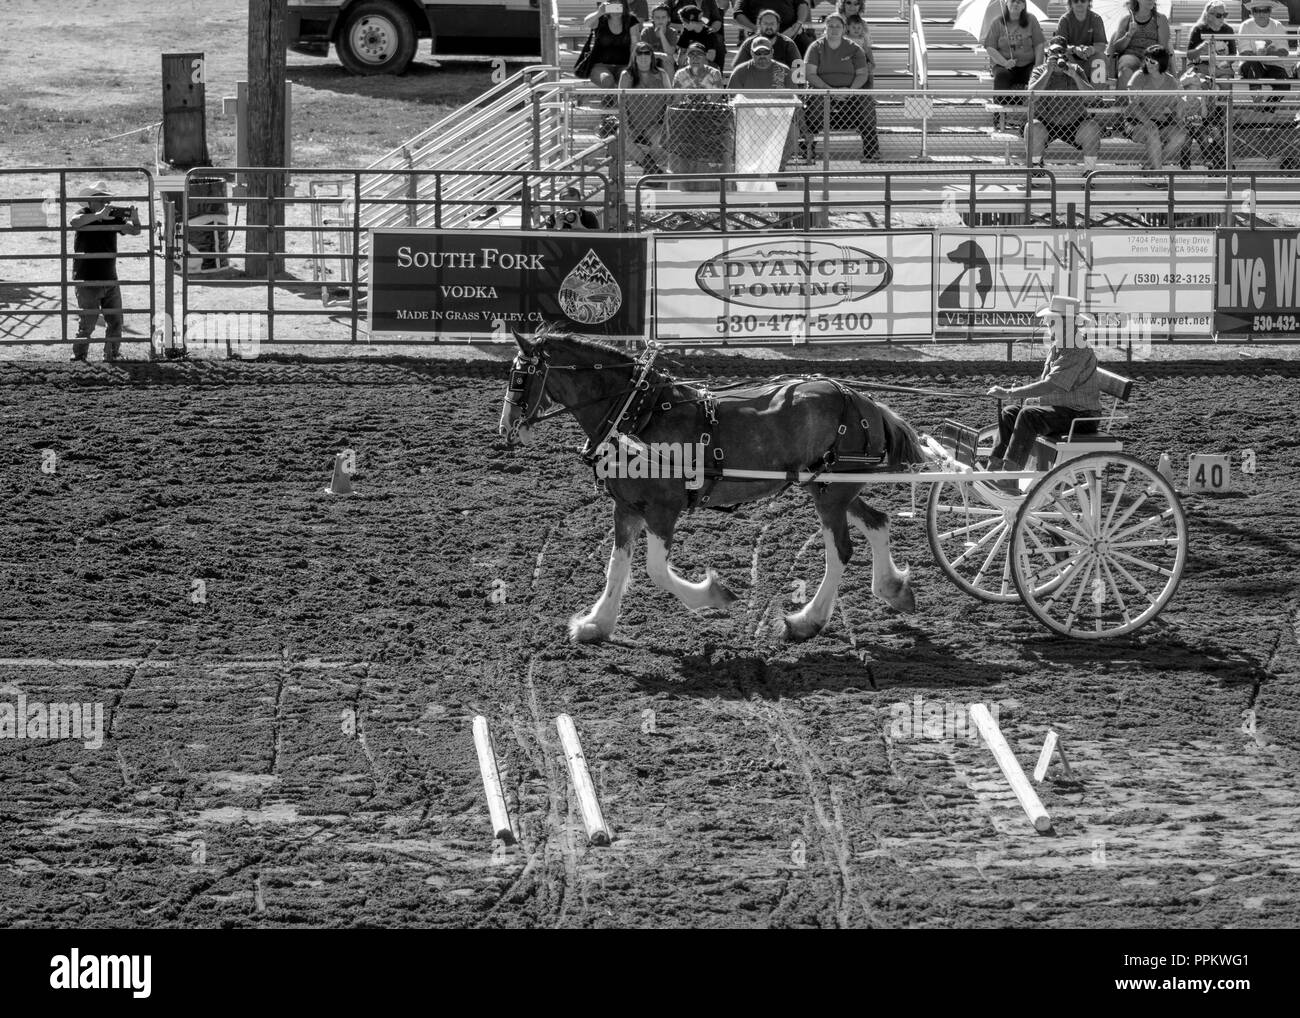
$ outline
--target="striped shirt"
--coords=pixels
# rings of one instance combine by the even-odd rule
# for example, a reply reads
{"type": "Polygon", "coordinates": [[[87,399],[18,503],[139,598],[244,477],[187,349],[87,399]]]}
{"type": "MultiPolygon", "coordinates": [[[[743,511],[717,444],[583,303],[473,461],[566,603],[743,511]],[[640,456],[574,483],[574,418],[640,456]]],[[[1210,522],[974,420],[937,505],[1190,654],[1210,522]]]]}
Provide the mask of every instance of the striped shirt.
{"type": "Polygon", "coordinates": [[[1040,380],[1048,380],[1062,392],[1043,395],[1039,399],[1042,405],[1079,410],[1089,415],[1097,416],[1101,414],[1100,389],[1097,374],[1098,361],[1091,348],[1085,347],[1062,348],[1054,343],[1050,352],[1040,380]]]}

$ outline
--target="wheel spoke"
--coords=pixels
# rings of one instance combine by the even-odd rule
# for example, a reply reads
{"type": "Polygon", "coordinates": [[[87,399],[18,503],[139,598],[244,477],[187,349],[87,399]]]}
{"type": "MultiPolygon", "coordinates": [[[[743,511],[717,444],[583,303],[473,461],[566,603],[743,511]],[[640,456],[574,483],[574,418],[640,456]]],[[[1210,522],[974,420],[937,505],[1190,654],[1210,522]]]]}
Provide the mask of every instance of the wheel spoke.
{"type": "Polygon", "coordinates": [[[968,535],[978,530],[997,525],[999,522],[1003,522],[1003,518],[1001,514],[996,518],[992,518],[940,533],[939,540],[948,540],[958,536],[963,536],[968,535]]]}
{"type": "Polygon", "coordinates": [[[1178,536],[1168,536],[1168,537],[1119,542],[1108,541],[1107,546],[1112,549],[1121,548],[1152,547],[1176,547],[1180,544],[1178,536]]]}
{"type": "Polygon", "coordinates": [[[937,511],[961,514],[999,516],[1005,515],[1003,510],[994,507],[978,505],[963,505],[948,503],[939,503],[935,505],[937,511]]]}
{"type": "Polygon", "coordinates": [[[1030,577],[1035,589],[1047,586],[1051,582],[1064,575],[1081,561],[1087,552],[1081,551],[1076,554],[1067,558],[1053,561],[1046,566],[1042,570],[1033,572],[1030,577]]]}
{"type": "Polygon", "coordinates": [[[1118,562],[1113,562],[1114,568],[1119,571],[1148,602],[1152,605],[1156,605],[1159,600],[1151,595],[1145,585],[1139,581],[1126,569],[1118,562]]]}
{"type": "MultiPolygon", "coordinates": [[[[1052,593],[1044,604],[1053,607],[1061,598],[1065,597],[1077,578],[1086,578],[1092,555],[1086,552],[1081,558],[1081,562],[1075,574],[1066,578],[1052,593]]],[[[1083,584],[1081,583],[1075,599],[1076,609],[1078,601],[1082,594],[1083,584]]]]}
{"type": "Polygon", "coordinates": [[[1112,553],[1115,558],[1122,559],[1132,564],[1167,577],[1171,577],[1173,573],[1171,569],[1140,559],[1125,552],[1115,551],[1112,553]]]}
{"type": "Polygon", "coordinates": [[[1099,560],[1106,575],[1106,581],[1118,604],[1126,625],[1131,625],[1133,621],[1124,598],[1114,577],[1106,557],[1102,556],[1099,560]]]}
{"type": "Polygon", "coordinates": [[[1095,556],[1090,556],[1081,571],[1082,580],[1075,595],[1065,622],[1067,628],[1071,627],[1073,622],[1078,616],[1078,611],[1084,591],[1089,585],[1089,580],[1095,564],[1095,556]]]}
{"type": "Polygon", "coordinates": [[[1139,522],[1130,527],[1112,534],[1110,540],[1122,539],[1138,532],[1148,527],[1158,525],[1174,517],[1175,511],[1172,506],[1157,515],[1145,517],[1139,522]]]}
{"type": "Polygon", "coordinates": [[[983,536],[979,541],[974,544],[968,546],[964,552],[956,558],[951,560],[951,564],[955,567],[961,564],[970,556],[986,545],[1001,533],[1005,533],[1007,528],[1005,526],[1000,530],[991,531],[983,536]]]}
{"type": "Polygon", "coordinates": [[[988,570],[999,550],[1003,548],[1010,531],[1010,527],[1003,527],[997,534],[997,538],[972,582],[976,586],[980,586],[988,570]]]}
{"type": "Polygon", "coordinates": [[[1131,518],[1148,498],[1147,494],[1144,492],[1139,494],[1134,503],[1127,508],[1118,520],[1115,520],[1111,526],[1115,528],[1123,527],[1126,522],[1131,518]]]}

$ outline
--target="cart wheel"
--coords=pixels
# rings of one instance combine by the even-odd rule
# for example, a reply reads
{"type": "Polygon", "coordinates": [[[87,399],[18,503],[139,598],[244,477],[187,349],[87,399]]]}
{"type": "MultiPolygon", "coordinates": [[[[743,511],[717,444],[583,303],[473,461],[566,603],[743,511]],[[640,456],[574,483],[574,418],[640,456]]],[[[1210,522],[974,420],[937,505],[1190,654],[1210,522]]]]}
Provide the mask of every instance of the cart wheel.
{"type": "Polygon", "coordinates": [[[1006,603],[1018,600],[1010,567],[1011,536],[1020,500],[1008,498],[997,499],[980,484],[961,481],[945,481],[932,484],[926,514],[927,534],[934,559],[944,573],[963,591],[986,602],[1006,603]]]}
{"type": "Polygon", "coordinates": [[[1100,639],[1131,633],[1155,618],[1175,593],[1186,561],[1188,545],[1185,517],[1175,489],[1151,467],[1129,455],[1100,453],[1075,458],[1054,468],[1029,492],[1016,518],[1011,551],[1012,577],[1025,605],[1048,629],[1077,638],[1100,639]]]}

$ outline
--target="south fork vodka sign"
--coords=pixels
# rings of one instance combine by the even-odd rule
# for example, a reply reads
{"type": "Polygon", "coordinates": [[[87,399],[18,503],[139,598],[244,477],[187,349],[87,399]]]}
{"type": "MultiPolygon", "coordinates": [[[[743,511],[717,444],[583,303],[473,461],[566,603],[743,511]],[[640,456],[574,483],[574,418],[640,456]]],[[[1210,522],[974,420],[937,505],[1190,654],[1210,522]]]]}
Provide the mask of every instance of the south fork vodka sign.
{"type": "Polygon", "coordinates": [[[499,231],[377,230],[371,233],[370,329],[372,333],[506,341],[511,330],[530,331],[545,321],[588,335],[612,338],[641,338],[645,336],[646,240],[636,236],[576,231],[547,233],[499,231]]]}

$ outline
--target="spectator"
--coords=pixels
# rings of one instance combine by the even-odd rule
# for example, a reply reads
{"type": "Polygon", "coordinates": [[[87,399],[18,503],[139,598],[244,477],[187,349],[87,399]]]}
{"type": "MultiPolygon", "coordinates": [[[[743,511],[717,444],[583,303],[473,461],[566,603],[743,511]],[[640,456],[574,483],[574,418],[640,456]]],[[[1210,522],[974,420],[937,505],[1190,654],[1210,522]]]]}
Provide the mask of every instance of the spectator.
{"type": "MultiPolygon", "coordinates": [[[[641,165],[645,173],[660,173],[665,160],[663,147],[665,118],[668,96],[660,94],[641,96],[628,96],[624,98],[629,144],[633,159],[641,165]]],[[[666,90],[672,88],[672,81],[651,44],[643,41],[635,45],[633,61],[620,77],[619,88],[625,90],[649,89],[666,90]]]]}
{"type": "Polygon", "coordinates": [[[866,55],[868,66],[868,79],[863,87],[871,90],[874,86],[874,78],[875,62],[867,23],[858,14],[847,14],[846,19],[846,33],[849,39],[861,48],[866,55]]]}
{"type": "Polygon", "coordinates": [[[802,59],[802,54],[798,46],[787,36],[779,33],[780,22],[779,15],[771,9],[765,9],[757,15],[757,35],[750,36],[740,45],[735,60],[736,64],[751,60],[752,42],[760,36],[769,40],[773,48],[772,53],[774,61],[793,69],[796,62],[802,59]]]}
{"type": "Polygon", "coordinates": [[[778,31],[796,44],[801,54],[805,54],[812,41],[812,34],[805,29],[811,23],[811,5],[805,0],[739,0],[733,18],[749,34],[757,33],[756,22],[761,11],[770,10],[778,14],[779,24],[778,31]]]}
{"type": "MultiPolygon", "coordinates": [[[[1101,416],[1100,391],[1097,376],[1097,359],[1087,340],[1087,333],[1097,326],[1093,316],[1079,310],[1080,300],[1056,294],[1035,316],[1046,321],[1042,336],[1047,355],[1039,381],[1013,388],[992,386],[987,395],[1022,400],[1022,404],[1002,407],[998,439],[988,463],[990,470],[1018,471],[1023,469],[1038,436],[1068,431],[1075,418],[1101,416]]],[[[993,481],[996,487],[1010,495],[1020,495],[1018,481],[993,481]]],[[[1079,433],[1096,431],[1096,423],[1089,421],[1074,425],[1079,433]]],[[[1062,64],[1069,64],[1064,50],[1061,57],[1062,64]]]]}
{"type": "Polygon", "coordinates": [[[1193,142],[1199,147],[1202,162],[1208,169],[1221,169],[1225,166],[1226,145],[1224,104],[1218,97],[1214,74],[1215,67],[1208,56],[1196,62],[1189,61],[1187,69],[1179,80],[1181,87],[1189,92],[1185,123],[1187,138],[1179,157],[1180,169],[1191,169],[1193,142]]]}
{"type": "Polygon", "coordinates": [[[1029,165],[1042,166],[1047,145],[1055,137],[1083,151],[1085,169],[1094,169],[1100,149],[1101,131],[1097,121],[1089,114],[1084,96],[1055,95],[1050,93],[1077,91],[1091,93],[1096,90],[1075,64],[1068,60],[1068,49],[1064,38],[1058,36],[1052,38],[1043,64],[1036,68],[1026,88],[1031,95],[1036,94],[1032,106],[1033,118],[1025,128],[1029,165]]]}
{"type": "MultiPolygon", "coordinates": [[[[1150,46],[1145,53],[1143,69],[1132,76],[1128,84],[1129,91],[1138,93],[1179,92],[1175,95],[1133,95],[1126,121],[1126,129],[1132,139],[1147,148],[1147,167],[1157,171],[1166,167],[1171,168],[1182,151],[1188,136],[1184,127],[1185,107],[1178,80],[1168,71],[1170,55],[1164,46],[1150,46]]],[[[1159,186],[1165,182],[1152,180],[1159,186]]]]}
{"type": "MultiPolygon", "coordinates": [[[[1285,26],[1270,16],[1274,0],[1250,0],[1249,7],[1253,19],[1241,22],[1237,33],[1240,40],[1240,55],[1248,55],[1283,57],[1289,56],[1285,26]]],[[[1241,77],[1249,80],[1268,79],[1285,80],[1291,75],[1291,65],[1281,61],[1262,59],[1248,59],[1241,62],[1241,77]]],[[[1273,84],[1273,90],[1289,90],[1289,84],[1273,84]]],[[[1251,86],[1253,91],[1259,86],[1251,86]]]]}
{"type": "MultiPolygon", "coordinates": [[[[846,36],[847,22],[843,15],[830,11],[823,20],[823,35],[809,47],[805,56],[805,74],[810,89],[852,93],[865,87],[870,75],[870,67],[865,52],[846,36]]],[[[870,96],[858,94],[826,96],[820,91],[807,98],[807,129],[814,135],[822,130],[827,116],[825,101],[830,100],[828,115],[830,129],[854,129],[860,134],[862,142],[862,162],[873,162],[879,159],[875,103],[870,96]]],[[[805,139],[808,157],[816,159],[815,144],[809,145],[805,139]]]]}
{"type": "Polygon", "coordinates": [[[106,200],[112,193],[102,179],[78,193],[87,203],[69,223],[75,231],[73,267],[77,304],[81,312],[72,357],[73,361],[86,361],[88,353],[89,341],[102,311],[106,326],[104,350],[105,360],[113,361],[118,358],[123,325],[121,288],[118,282],[116,260],[118,234],[138,235],[141,231],[138,213],[134,206],[129,208],[109,206],[106,200]]]}
{"type": "MultiPolygon", "coordinates": [[[[723,11],[731,4],[729,0],[670,0],[665,0],[670,12],[672,23],[682,29],[687,28],[689,23],[688,10],[694,8],[699,10],[703,33],[687,39],[687,44],[691,41],[700,41],[710,52],[709,60],[722,71],[726,57],[726,43],[723,31],[723,11]]],[[[679,43],[679,49],[685,45],[679,43]]]]}
{"type": "Polygon", "coordinates": [[[1094,81],[1092,66],[1094,59],[1105,59],[1108,42],[1104,21],[1091,7],[1091,0],[1069,0],[1070,7],[1059,19],[1055,34],[1065,38],[1069,57],[1074,62],[1078,63],[1090,81],[1094,81]]]}
{"type": "Polygon", "coordinates": [[[1168,19],[1155,9],[1155,0],[1128,0],[1129,12],[1122,17],[1109,45],[1109,53],[1116,61],[1116,72],[1118,88],[1124,88],[1135,73],[1143,69],[1147,49],[1153,45],[1160,45],[1167,50],[1170,46],[1170,28],[1168,19]]]}
{"type": "Polygon", "coordinates": [[[721,73],[718,69],[707,62],[707,51],[704,45],[697,41],[686,46],[687,64],[676,72],[673,81],[673,87],[680,89],[722,89],[724,85],[721,73]]]}
{"type": "MultiPolygon", "coordinates": [[[[791,89],[795,87],[790,66],[775,59],[775,41],[764,33],[747,40],[741,50],[748,48],[750,59],[737,64],[730,76],[727,87],[732,90],[747,92],[770,89],[791,89]]],[[[785,169],[793,153],[798,138],[804,134],[803,107],[800,103],[793,111],[781,160],[780,169],[785,169]]],[[[786,37],[778,37],[793,46],[786,37]]],[[[760,27],[764,20],[760,15],[760,27]]]]}
{"type": "Polygon", "coordinates": [[[579,230],[598,231],[602,228],[599,219],[586,207],[575,207],[584,200],[579,188],[575,186],[565,186],[559,198],[570,205],[548,216],[543,222],[543,228],[550,230],[579,230]]]}
{"type": "Polygon", "coordinates": [[[667,5],[661,3],[650,12],[650,23],[642,28],[640,42],[648,44],[656,51],[663,54],[669,67],[676,69],[678,61],[677,49],[681,31],[679,26],[671,24],[671,14],[667,5]]]}
{"type": "Polygon", "coordinates": [[[614,89],[621,71],[630,62],[632,54],[633,32],[629,24],[625,21],[622,4],[605,4],[604,13],[599,16],[584,45],[575,68],[575,75],[580,78],[586,78],[599,88],[614,89]]]}
{"type": "Polygon", "coordinates": [[[1237,55],[1238,51],[1233,29],[1226,19],[1227,10],[1225,0],[1211,0],[1206,5],[1200,18],[1193,26],[1190,33],[1187,52],[1188,73],[1203,76],[1207,74],[1212,78],[1233,77],[1233,64],[1228,57],[1237,55]],[[1215,40],[1214,36],[1225,37],[1215,40]]]}
{"type": "Polygon", "coordinates": [[[686,66],[685,52],[693,44],[699,44],[704,50],[707,62],[720,71],[725,53],[719,54],[715,36],[707,29],[701,9],[693,5],[687,5],[680,8],[678,12],[682,20],[682,26],[678,42],[679,66],[686,66]]]}
{"type": "Polygon", "coordinates": [[[1042,62],[1045,42],[1043,32],[1036,19],[1028,14],[1026,0],[1003,0],[1001,14],[990,23],[989,29],[982,41],[991,62],[996,101],[1005,104],[1017,101],[1006,92],[1025,88],[1036,66],[1042,62]]]}

